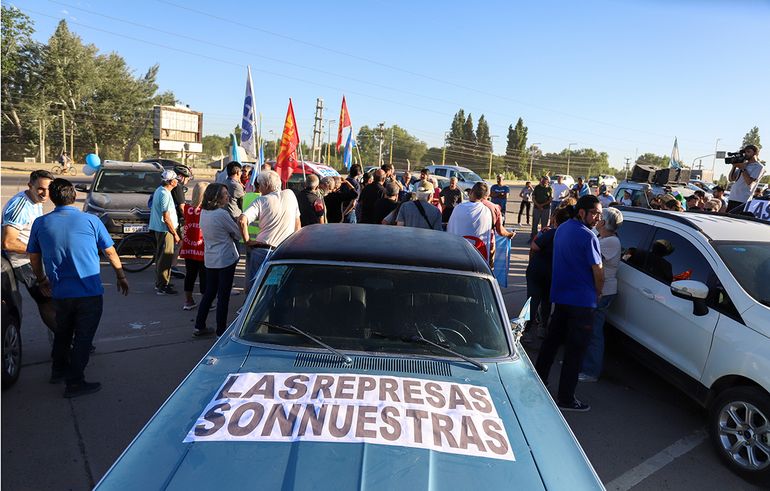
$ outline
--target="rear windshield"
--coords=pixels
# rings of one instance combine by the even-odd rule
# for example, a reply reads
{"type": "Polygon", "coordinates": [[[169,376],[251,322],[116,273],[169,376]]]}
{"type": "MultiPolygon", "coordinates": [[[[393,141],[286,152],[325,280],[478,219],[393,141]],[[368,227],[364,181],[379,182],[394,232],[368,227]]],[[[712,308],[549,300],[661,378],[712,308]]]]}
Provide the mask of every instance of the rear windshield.
{"type": "Polygon", "coordinates": [[[130,193],[151,194],[161,185],[161,172],[156,170],[152,171],[138,171],[128,170],[104,169],[97,176],[94,184],[93,191],[103,193],[130,193]]]}
{"type": "Polygon", "coordinates": [[[265,325],[263,321],[273,324],[292,325],[313,335],[336,349],[388,353],[428,354],[444,356],[443,352],[412,341],[418,334],[467,356],[478,357],[497,357],[509,354],[508,344],[491,280],[484,277],[391,269],[292,264],[288,265],[272,265],[265,276],[255,300],[250,306],[239,336],[247,341],[314,348],[319,346],[304,337],[265,325]]]}

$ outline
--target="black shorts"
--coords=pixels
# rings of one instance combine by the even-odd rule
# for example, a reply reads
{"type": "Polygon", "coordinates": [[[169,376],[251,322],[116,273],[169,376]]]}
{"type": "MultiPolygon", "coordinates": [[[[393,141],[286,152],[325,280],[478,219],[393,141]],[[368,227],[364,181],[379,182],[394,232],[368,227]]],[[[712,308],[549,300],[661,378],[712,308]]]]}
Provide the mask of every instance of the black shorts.
{"type": "Polygon", "coordinates": [[[30,295],[35,301],[36,303],[41,304],[51,301],[51,297],[45,296],[41,291],[37,283],[36,277],[29,263],[28,263],[14,269],[14,275],[17,283],[24,285],[30,295]]]}

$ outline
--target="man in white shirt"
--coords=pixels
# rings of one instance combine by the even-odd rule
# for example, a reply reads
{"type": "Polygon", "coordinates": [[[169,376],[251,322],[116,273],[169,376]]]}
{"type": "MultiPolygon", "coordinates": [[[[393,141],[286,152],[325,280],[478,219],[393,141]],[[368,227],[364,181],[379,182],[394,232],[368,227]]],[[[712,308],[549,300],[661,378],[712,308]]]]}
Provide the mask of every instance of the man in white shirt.
{"type": "Polygon", "coordinates": [[[238,220],[244,236],[248,236],[248,225],[258,220],[260,231],[255,240],[251,240],[246,244],[249,246],[246,276],[248,290],[250,290],[256,275],[269,252],[276,247],[293,233],[301,228],[299,205],[294,192],[288,189],[282,190],[280,176],[274,171],[264,171],[259,174],[256,180],[260,196],[245,210],[238,220]]]}
{"type": "MultiPolygon", "coordinates": [[[[493,221],[492,220],[492,213],[482,201],[488,191],[480,186],[474,186],[471,190],[469,194],[470,201],[461,203],[455,207],[447,225],[447,232],[467,238],[471,237],[478,240],[483,243],[485,247],[483,252],[479,249],[488,261],[491,242],[493,221]]],[[[475,240],[469,239],[473,243],[475,240]]]]}
{"type": "Polygon", "coordinates": [[[562,182],[562,176],[558,174],[556,182],[551,184],[553,196],[550,207],[551,216],[559,206],[561,202],[564,198],[568,196],[569,192],[569,187],[562,182]]]}
{"type": "Polygon", "coordinates": [[[747,159],[740,163],[733,163],[728,179],[734,183],[731,189],[727,209],[727,213],[739,213],[743,211],[747,202],[751,200],[755,188],[765,173],[764,167],[758,160],[759,149],[754,145],[747,145],[743,150],[747,159]]]}

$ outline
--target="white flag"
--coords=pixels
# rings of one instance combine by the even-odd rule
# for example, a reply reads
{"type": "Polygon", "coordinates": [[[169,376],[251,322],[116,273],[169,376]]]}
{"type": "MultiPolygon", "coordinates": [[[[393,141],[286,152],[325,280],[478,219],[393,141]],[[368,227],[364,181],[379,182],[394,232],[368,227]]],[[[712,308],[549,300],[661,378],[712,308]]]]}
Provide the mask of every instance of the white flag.
{"type": "Polygon", "coordinates": [[[241,145],[244,149],[247,155],[255,161],[257,160],[258,146],[258,140],[254,94],[250,66],[247,69],[247,80],[245,97],[243,111],[243,116],[241,126],[242,130],[241,137],[241,145]]]}

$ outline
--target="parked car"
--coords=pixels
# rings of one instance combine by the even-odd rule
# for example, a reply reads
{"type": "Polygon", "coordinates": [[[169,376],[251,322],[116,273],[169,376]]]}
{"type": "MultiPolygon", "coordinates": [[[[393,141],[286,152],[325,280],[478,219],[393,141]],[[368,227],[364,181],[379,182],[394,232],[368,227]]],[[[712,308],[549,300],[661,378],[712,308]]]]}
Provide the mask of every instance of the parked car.
{"type": "Polygon", "coordinates": [[[478,182],[486,182],[480,176],[468,168],[452,165],[430,165],[425,167],[435,176],[448,178],[455,177],[458,179],[458,187],[466,191],[473,187],[474,184],[478,182]]]}
{"type": "Polygon", "coordinates": [[[173,171],[174,167],[181,166],[186,167],[186,165],[180,162],[171,159],[155,158],[148,158],[141,161],[143,163],[157,163],[161,165],[165,169],[169,169],[173,171]]]}
{"type": "MultiPolygon", "coordinates": [[[[507,316],[501,292],[485,261],[464,238],[430,230],[372,225],[327,224],[304,227],[281,244],[263,266],[238,318],[173,393],[98,484],[98,489],[198,489],[254,486],[267,489],[503,489],[514,485],[522,489],[602,489],[598,478],[519,343],[507,316]],[[432,253],[440,242],[442,254],[432,253]]],[[[518,333],[524,322],[515,319],[518,333]]]]}
{"type": "Polygon", "coordinates": [[[550,180],[553,184],[553,182],[557,182],[557,179],[560,175],[562,178],[562,183],[566,185],[571,189],[575,184],[576,182],[574,178],[570,175],[561,175],[555,174],[550,177],[550,180]]]}
{"type": "Polygon", "coordinates": [[[21,326],[22,314],[22,301],[10,262],[3,255],[2,259],[2,313],[2,389],[8,388],[17,381],[21,371],[22,351],[21,326]]]}
{"type": "Polygon", "coordinates": [[[159,163],[137,163],[106,160],[98,169],[91,184],[78,184],[74,187],[79,191],[88,193],[82,211],[98,216],[113,238],[121,238],[126,234],[135,232],[148,231],[150,216],[148,202],[150,197],[161,183],[161,175],[164,169],[159,163]]]}
{"type": "Polygon", "coordinates": [[[610,188],[617,187],[618,183],[617,178],[612,175],[601,175],[598,179],[598,186],[604,185],[610,188]]]}
{"type": "Polygon", "coordinates": [[[620,332],[643,362],[708,409],[708,430],[717,453],[728,466],[742,476],[770,483],[770,280],[770,224],[756,219],[703,213],[679,213],[620,207],[625,219],[618,232],[622,247],[622,261],[617,273],[618,295],[608,312],[607,321],[620,332]]]}
{"type": "Polygon", "coordinates": [[[710,183],[708,183],[699,179],[690,179],[689,184],[697,187],[707,193],[713,193],[713,185],[710,183]]]}

